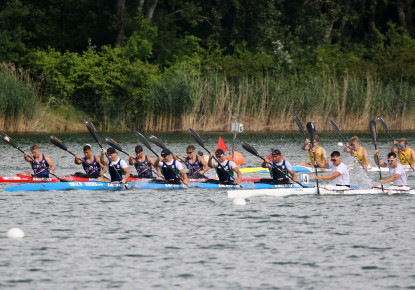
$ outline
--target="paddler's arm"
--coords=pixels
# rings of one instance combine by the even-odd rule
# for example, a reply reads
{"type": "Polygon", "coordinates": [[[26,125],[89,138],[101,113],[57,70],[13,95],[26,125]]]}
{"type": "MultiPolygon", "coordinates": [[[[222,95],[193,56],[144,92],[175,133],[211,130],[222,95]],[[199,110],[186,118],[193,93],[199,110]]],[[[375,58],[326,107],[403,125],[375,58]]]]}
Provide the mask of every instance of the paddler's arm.
{"type": "MultiPolygon", "coordinates": [[[[320,160],[320,158],[315,158],[315,161],[318,167],[323,168],[329,168],[329,164],[327,160],[326,162],[327,158],[326,156],[326,159],[323,161],[320,160]]],[[[313,149],[313,152],[315,152],[315,149],[313,149]]]]}
{"type": "Polygon", "coordinates": [[[390,183],[391,183],[397,179],[401,176],[399,173],[397,173],[387,179],[384,179],[380,180],[381,184],[390,183]]]}
{"type": "Polygon", "coordinates": [[[100,157],[100,161],[103,165],[107,165],[107,162],[105,158],[106,149],[104,148],[103,147],[101,153],[100,157]]]}
{"type": "Polygon", "coordinates": [[[363,151],[365,162],[363,169],[364,168],[366,170],[367,170],[369,163],[369,158],[367,150],[364,148],[363,147],[363,151]]]}
{"type": "Polygon", "coordinates": [[[379,166],[382,167],[386,167],[387,165],[387,164],[379,159],[378,154],[379,156],[379,151],[376,149],[374,152],[374,160],[377,166],[378,164],[378,159],[379,161],[379,166]]]}
{"type": "Polygon", "coordinates": [[[190,188],[189,183],[188,185],[189,181],[187,175],[183,169],[182,169],[179,171],[181,175],[183,178],[183,184],[184,184],[189,188],[190,188]]]}
{"type": "Polygon", "coordinates": [[[215,166],[215,164],[213,162],[213,153],[211,153],[208,161],[208,165],[210,168],[214,168],[215,166]]]}
{"type": "Polygon", "coordinates": [[[269,166],[269,162],[268,158],[264,158],[266,159],[262,162],[261,167],[264,168],[268,168],[269,166]]]}
{"type": "Polygon", "coordinates": [[[310,144],[310,140],[308,139],[307,138],[301,148],[303,150],[308,151],[310,147],[309,144],[310,144]]]}
{"type": "MultiPolygon", "coordinates": [[[[413,150],[411,150],[411,154],[412,160],[414,160],[415,162],[415,151],[413,150]]],[[[415,168],[415,163],[414,161],[411,165],[410,163],[411,168],[415,168]]]]}
{"type": "Polygon", "coordinates": [[[78,164],[82,164],[82,159],[80,159],[79,155],[75,155],[75,161],[74,159],[75,164],[80,165],[78,164]]]}
{"type": "Polygon", "coordinates": [[[126,183],[130,176],[130,172],[128,167],[124,167],[126,168],[122,168],[125,174],[124,178],[121,180],[121,183],[124,183],[122,184],[126,183]]]}
{"type": "Polygon", "coordinates": [[[137,162],[136,161],[133,155],[129,155],[129,165],[133,165],[137,162]]]}
{"type": "Polygon", "coordinates": [[[242,175],[242,174],[238,167],[233,167],[232,170],[237,173],[237,176],[236,183],[239,184],[241,183],[242,175]]]}
{"type": "Polygon", "coordinates": [[[154,167],[159,168],[160,167],[160,163],[162,160],[162,158],[163,157],[159,156],[154,163],[154,167]]]}
{"type": "Polygon", "coordinates": [[[291,175],[294,182],[297,182],[297,178],[295,172],[293,170],[289,170],[290,175],[291,175]]]}
{"type": "Polygon", "coordinates": [[[201,171],[199,171],[200,176],[201,175],[208,171],[210,169],[207,163],[204,159],[203,157],[201,158],[199,158],[200,163],[202,164],[203,168],[201,171]]]}
{"type": "Polygon", "coordinates": [[[149,162],[151,165],[152,166],[156,169],[157,173],[157,176],[160,177],[162,176],[161,171],[158,165],[157,167],[154,160],[151,156],[147,156],[147,158],[149,162]]]}
{"type": "Polygon", "coordinates": [[[49,173],[53,174],[56,169],[52,161],[48,155],[44,155],[44,157],[47,163],[49,164],[50,168],[49,173]]]}
{"type": "Polygon", "coordinates": [[[323,162],[328,164],[328,159],[326,151],[323,147],[321,150],[321,154],[324,160],[325,161],[323,162]]]}
{"type": "Polygon", "coordinates": [[[349,143],[346,143],[344,147],[344,152],[351,153],[353,152],[351,151],[349,143]]]}
{"type": "Polygon", "coordinates": [[[101,163],[100,159],[97,159],[99,165],[101,169],[100,175],[103,176],[104,176],[107,171],[107,169],[105,165],[101,163]]]}
{"type": "Polygon", "coordinates": [[[30,163],[34,161],[33,160],[29,154],[25,152],[24,155],[25,162],[26,161],[30,163]]]}
{"type": "Polygon", "coordinates": [[[335,171],[335,172],[329,175],[322,176],[320,175],[316,176],[315,179],[328,180],[332,180],[341,175],[341,173],[337,171],[335,171]]]}
{"type": "Polygon", "coordinates": [[[394,141],[392,147],[391,148],[391,152],[393,152],[397,153],[399,151],[397,143],[397,141],[394,141]]]}

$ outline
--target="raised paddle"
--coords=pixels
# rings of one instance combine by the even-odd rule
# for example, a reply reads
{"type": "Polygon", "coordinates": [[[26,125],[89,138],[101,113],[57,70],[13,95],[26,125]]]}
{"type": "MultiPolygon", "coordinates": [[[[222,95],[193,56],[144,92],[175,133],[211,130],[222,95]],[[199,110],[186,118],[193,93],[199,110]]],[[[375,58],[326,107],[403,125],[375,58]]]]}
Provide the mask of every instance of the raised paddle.
{"type": "MultiPolygon", "coordinates": [[[[144,135],[136,131],[136,135],[141,142],[155,155],[159,158],[161,156],[155,152],[152,148],[150,144],[144,136],[144,135]]],[[[173,168],[169,165],[165,163],[168,169],[176,175],[176,178],[183,180],[183,178],[177,175],[177,174],[173,168]]],[[[186,186],[189,188],[190,186],[187,184],[186,186]]]]}
{"type": "MultiPolygon", "coordinates": [[[[207,151],[209,155],[211,155],[210,151],[206,148],[202,139],[201,138],[193,129],[189,128],[189,132],[191,135],[199,145],[207,151]]],[[[217,162],[218,166],[222,168],[223,171],[227,173],[230,177],[234,178],[231,174],[231,173],[226,170],[221,164],[218,159],[214,156],[212,156],[215,161],[217,162]]]]}
{"type": "Polygon", "coordinates": [[[297,124],[297,125],[304,136],[306,140],[307,138],[307,137],[305,133],[304,128],[301,121],[300,120],[298,116],[299,115],[294,115],[294,118],[297,124]]]}
{"type": "MultiPolygon", "coordinates": [[[[316,132],[314,124],[312,122],[308,122],[306,125],[306,126],[310,139],[311,148],[314,148],[314,142],[316,134],[316,132]]],[[[314,164],[315,174],[317,178],[317,170],[316,159],[316,155],[314,151],[313,150],[314,162],[313,166],[314,164]]],[[[318,179],[316,179],[317,193],[319,196],[320,194],[320,192],[318,179]]]]}
{"type": "MultiPolygon", "coordinates": [[[[103,147],[100,142],[99,139],[97,131],[92,123],[88,120],[86,122],[86,126],[88,130],[92,136],[98,144],[100,147],[102,151],[103,147]]],[[[122,178],[119,173],[114,167],[114,165],[112,165],[113,168],[117,175],[120,180],[122,180],[122,178]]],[[[111,166],[111,162],[107,153],[105,153],[106,156],[108,160],[109,166],[111,166]]]]}
{"type": "Polygon", "coordinates": [[[67,149],[67,147],[64,143],[64,142],[59,139],[58,138],[54,136],[50,136],[50,142],[59,148],[69,153],[75,157],[83,163],[88,166],[90,166],[90,164],[86,163],[82,158],[76,157],[76,155],[67,149]]]}
{"type": "MultiPolygon", "coordinates": [[[[168,149],[164,142],[155,136],[154,135],[150,135],[148,139],[153,143],[159,147],[163,149],[168,149]]],[[[179,156],[177,156],[180,160],[185,162],[187,167],[191,164],[190,163],[186,161],[186,160],[179,156]]]]}
{"type": "MultiPolygon", "coordinates": [[[[266,160],[262,156],[261,157],[255,148],[250,144],[246,142],[242,142],[242,147],[247,151],[255,156],[256,156],[264,161],[266,160]]],[[[288,178],[295,182],[304,188],[308,188],[307,187],[299,182],[293,180],[293,178],[285,173],[273,164],[272,163],[268,163],[276,169],[280,171],[282,173],[288,178]]]]}
{"type": "MultiPolygon", "coordinates": [[[[127,156],[131,156],[126,152],[125,152],[119,144],[118,142],[117,142],[113,139],[109,137],[106,137],[105,140],[108,145],[121,152],[127,155],[127,156]]],[[[152,170],[153,169],[147,166],[145,164],[144,167],[150,170],[152,170]]],[[[157,173],[153,171],[156,175],[157,175],[157,173]]]]}
{"type": "MultiPolygon", "coordinates": [[[[34,158],[31,156],[18,147],[14,140],[9,137],[9,136],[2,132],[0,132],[0,137],[7,143],[18,150],[24,154],[28,154],[27,155],[33,162],[36,162],[34,158]]],[[[56,177],[59,181],[64,182],[68,182],[68,180],[63,179],[52,173],[44,166],[42,166],[48,173],[56,177]]]]}
{"type": "MultiPolygon", "coordinates": [[[[346,146],[347,142],[341,133],[340,129],[339,128],[336,123],[332,120],[331,119],[331,123],[333,127],[338,135],[343,141],[346,146]]],[[[354,158],[355,158],[365,171],[367,171],[364,167],[364,166],[360,160],[359,160],[355,154],[353,154],[353,150],[349,144],[347,147],[348,148],[349,148],[354,158]]]]}
{"type": "MultiPolygon", "coordinates": [[[[389,130],[385,122],[382,117],[378,117],[378,119],[383,128],[387,134],[394,143],[396,142],[389,132],[389,130]]],[[[412,165],[407,158],[398,145],[399,144],[395,144],[401,154],[405,159],[411,167],[412,168],[411,169],[415,171],[414,167],[413,169],[412,166],[412,165]]]]}
{"type": "MultiPolygon", "coordinates": [[[[369,123],[369,128],[373,143],[374,145],[376,151],[377,149],[377,143],[376,145],[377,139],[377,135],[376,122],[373,120],[372,119],[369,123]]],[[[380,168],[379,158],[377,155],[377,162],[379,170],[380,180],[382,179],[382,176],[380,168]]],[[[382,192],[384,192],[384,189],[383,184],[381,184],[382,192]]]]}

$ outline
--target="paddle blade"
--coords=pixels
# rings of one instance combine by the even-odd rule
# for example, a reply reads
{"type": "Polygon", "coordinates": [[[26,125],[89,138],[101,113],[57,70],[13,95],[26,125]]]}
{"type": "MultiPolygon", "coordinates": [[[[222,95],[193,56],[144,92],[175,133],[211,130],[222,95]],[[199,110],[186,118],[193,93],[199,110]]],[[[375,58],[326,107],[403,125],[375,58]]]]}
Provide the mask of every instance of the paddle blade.
{"type": "Polygon", "coordinates": [[[189,128],[189,132],[198,144],[202,147],[206,149],[204,145],[204,143],[200,136],[196,133],[193,129],[189,128]]]}
{"type": "Polygon", "coordinates": [[[256,156],[260,156],[259,155],[256,149],[250,144],[246,142],[242,142],[241,144],[244,149],[250,153],[256,156]]]}
{"type": "Polygon", "coordinates": [[[66,146],[63,141],[62,141],[56,137],[54,136],[50,136],[50,142],[61,149],[65,151],[69,151],[68,150],[66,146]]]}
{"type": "Polygon", "coordinates": [[[102,146],[99,140],[99,139],[97,131],[92,123],[88,120],[86,122],[86,126],[88,130],[92,136],[102,149],[102,146]]]}
{"type": "Polygon", "coordinates": [[[387,126],[385,122],[381,116],[379,116],[378,119],[381,125],[385,131],[386,132],[388,133],[389,131],[387,126]]]}
{"type": "Polygon", "coordinates": [[[121,152],[123,152],[123,150],[121,146],[113,139],[109,137],[106,137],[105,140],[108,145],[121,152]]]}
{"type": "Polygon", "coordinates": [[[16,148],[18,148],[16,142],[15,144],[14,140],[9,137],[9,136],[2,132],[0,132],[0,135],[3,140],[10,145],[16,148]]]}
{"type": "Polygon", "coordinates": [[[167,146],[159,139],[153,135],[152,135],[148,137],[149,142],[150,141],[159,147],[163,149],[167,149],[167,146]]]}
{"type": "Polygon", "coordinates": [[[316,130],[314,124],[312,122],[308,122],[306,125],[307,130],[309,135],[309,139],[311,144],[311,148],[314,147],[314,142],[316,134],[316,130]]]}
{"type": "Polygon", "coordinates": [[[146,147],[152,151],[151,145],[149,143],[145,137],[140,133],[136,131],[135,133],[138,138],[146,147]]]}
{"type": "Polygon", "coordinates": [[[294,118],[297,124],[297,125],[304,136],[306,137],[305,133],[304,128],[298,116],[299,115],[294,115],[294,118]]]}
{"type": "Polygon", "coordinates": [[[378,135],[377,133],[376,122],[373,120],[372,119],[369,123],[369,128],[373,143],[376,145],[378,135]]]}

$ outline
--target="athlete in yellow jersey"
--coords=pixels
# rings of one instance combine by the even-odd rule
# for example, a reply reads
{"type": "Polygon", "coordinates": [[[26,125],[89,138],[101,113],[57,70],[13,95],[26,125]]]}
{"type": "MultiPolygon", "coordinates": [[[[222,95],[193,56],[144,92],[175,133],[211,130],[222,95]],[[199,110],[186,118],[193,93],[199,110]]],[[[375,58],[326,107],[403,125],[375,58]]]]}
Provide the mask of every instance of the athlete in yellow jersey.
{"type": "MultiPolygon", "coordinates": [[[[319,140],[320,140],[318,135],[315,136],[315,137],[313,150],[314,149],[316,154],[316,158],[320,160],[323,164],[328,162],[327,154],[325,149],[319,146],[319,140]]],[[[314,167],[314,155],[312,151],[310,149],[310,140],[306,139],[302,147],[302,150],[309,151],[309,154],[310,162],[301,161],[299,164],[301,166],[310,167],[314,167]]]]}
{"type": "Polygon", "coordinates": [[[358,136],[353,136],[350,141],[350,145],[351,149],[349,147],[349,143],[346,143],[346,145],[344,149],[344,152],[346,152],[350,153],[359,160],[359,162],[363,167],[366,171],[370,164],[369,161],[368,153],[366,149],[360,146],[358,136]]]}
{"type": "Polygon", "coordinates": [[[405,138],[401,138],[398,143],[394,140],[394,144],[391,149],[392,152],[398,153],[398,157],[402,165],[410,165],[412,169],[413,168],[415,167],[415,152],[411,148],[407,146],[407,139],[405,138]],[[399,150],[398,148],[399,145],[399,150]]]}

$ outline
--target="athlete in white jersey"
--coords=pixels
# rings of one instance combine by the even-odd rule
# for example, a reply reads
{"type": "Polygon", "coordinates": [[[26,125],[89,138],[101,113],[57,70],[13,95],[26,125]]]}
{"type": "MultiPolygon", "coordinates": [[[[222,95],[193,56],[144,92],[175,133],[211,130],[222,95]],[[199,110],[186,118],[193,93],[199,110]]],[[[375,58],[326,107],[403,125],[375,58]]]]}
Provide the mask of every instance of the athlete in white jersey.
{"type": "Polygon", "coordinates": [[[387,179],[382,179],[379,181],[383,184],[392,182],[394,186],[407,186],[407,176],[404,167],[400,164],[398,163],[396,153],[392,152],[388,153],[387,163],[380,161],[378,156],[379,154],[378,150],[375,150],[374,154],[374,158],[377,165],[379,160],[379,164],[382,167],[386,167],[389,169],[390,177],[387,179]]]}
{"type": "Polygon", "coordinates": [[[316,160],[318,166],[322,168],[331,168],[333,173],[329,175],[321,176],[316,176],[316,179],[323,180],[334,180],[335,185],[338,186],[346,186],[350,187],[350,176],[349,171],[346,165],[341,161],[340,152],[338,151],[333,151],[331,154],[331,161],[330,163],[326,162],[324,162],[319,159],[316,160]]]}

